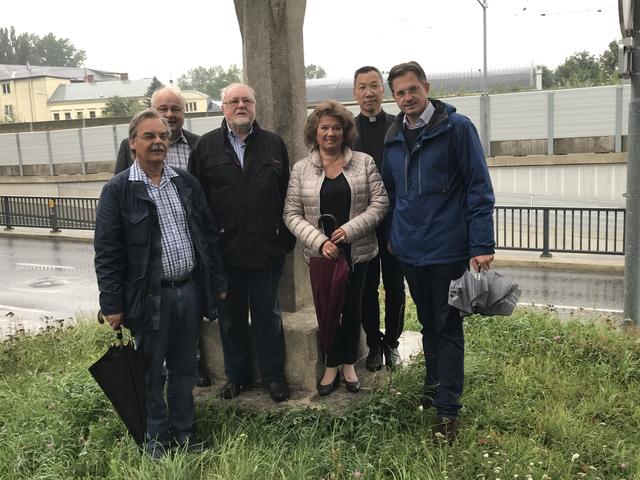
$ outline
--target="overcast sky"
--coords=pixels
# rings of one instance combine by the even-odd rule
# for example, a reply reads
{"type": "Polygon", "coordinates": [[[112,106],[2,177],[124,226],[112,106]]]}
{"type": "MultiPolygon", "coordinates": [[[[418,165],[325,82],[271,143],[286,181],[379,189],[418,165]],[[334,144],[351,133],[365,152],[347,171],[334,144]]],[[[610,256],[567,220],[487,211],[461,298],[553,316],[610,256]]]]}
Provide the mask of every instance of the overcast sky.
{"type": "MultiPolygon", "coordinates": [[[[68,0],[61,2],[47,0],[13,1],[4,4],[1,26],[15,26],[17,32],[35,33],[42,36],[49,32],[70,39],[74,45],[87,53],[86,67],[128,73],[132,79],[156,76],[165,83],[198,66],[242,64],[241,40],[232,0],[180,1],[157,0],[153,2],[130,0],[112,0],[104,1],[68,0]]],[[[307,0],[304,30],[305,63],[323,66],[330,77],[350,76],[357,67],[368,64],[387,70],[396,63],[411,60],[420,62],[428,74],[482,69],[482,9],[477,0],[307,0]]],[[[585,50],[597,55],[606,50],[609,42],[620,37],[617,0],[488,0],[488,70],[543,63],[552,69],[575,52],[585,50]]]]}

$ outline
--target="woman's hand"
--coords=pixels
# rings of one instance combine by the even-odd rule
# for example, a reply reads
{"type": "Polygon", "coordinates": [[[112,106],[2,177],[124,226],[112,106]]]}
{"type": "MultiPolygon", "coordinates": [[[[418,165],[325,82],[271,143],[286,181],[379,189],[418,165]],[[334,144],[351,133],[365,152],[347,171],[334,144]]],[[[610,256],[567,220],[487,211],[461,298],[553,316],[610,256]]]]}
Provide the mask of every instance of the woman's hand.
{"type": "Polygon", "coordinates": [[[330,240],[326,240],[323,244],[320,250],[321,254],[326,258],[330,259],[334,259],[338,258],[340,252],[338,247],[330,240]]]}
{"type": "Polygon", "coordinates": [[[333,233],[331,237],[331,241],[335,244],[346,243],[348,242],[346,232],[341,228],[337,228],[333,233]]]}

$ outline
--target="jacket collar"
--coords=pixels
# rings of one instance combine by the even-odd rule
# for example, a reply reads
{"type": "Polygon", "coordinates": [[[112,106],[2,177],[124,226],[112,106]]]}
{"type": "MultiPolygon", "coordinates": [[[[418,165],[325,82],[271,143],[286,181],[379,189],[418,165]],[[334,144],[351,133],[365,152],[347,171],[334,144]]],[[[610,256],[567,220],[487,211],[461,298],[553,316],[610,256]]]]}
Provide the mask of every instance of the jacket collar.
{"type": "MultiPolygon", "coordinates": [[[[315,149],[311,151],[310,160],[312,165],[318,169],[323,169],[322,162],[319,151],[315,149]]],[[[343,153],[345,159],[345,163],[344,170],[346,170],[350,167],[351,161],[353,157],[353,152],[349,147],[345,146],[343,153]]]]}

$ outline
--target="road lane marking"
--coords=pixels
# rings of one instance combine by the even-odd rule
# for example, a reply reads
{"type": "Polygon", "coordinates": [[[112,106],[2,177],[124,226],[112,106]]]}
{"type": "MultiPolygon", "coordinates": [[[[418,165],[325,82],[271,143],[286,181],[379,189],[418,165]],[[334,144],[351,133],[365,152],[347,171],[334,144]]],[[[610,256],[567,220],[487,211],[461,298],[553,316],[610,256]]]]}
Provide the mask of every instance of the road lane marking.
{"type": "Polygon", "coordinates": [[[45,270],[64,270],[69,271],[76,270],[76,268],[71,266],[51,265],[42,264],[26,263],[16,263],[15,265],[34,269],[45,270]]]}

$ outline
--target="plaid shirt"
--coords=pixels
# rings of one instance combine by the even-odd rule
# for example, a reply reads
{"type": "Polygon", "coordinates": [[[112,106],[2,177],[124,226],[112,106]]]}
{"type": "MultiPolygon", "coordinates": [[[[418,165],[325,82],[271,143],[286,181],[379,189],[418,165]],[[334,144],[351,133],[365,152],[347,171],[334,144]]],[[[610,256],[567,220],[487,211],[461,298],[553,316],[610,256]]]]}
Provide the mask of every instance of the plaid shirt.
{"type": "Polygon", "coordinates": [[[146,190],[156,207],[160,226],[162,253],[161,257],[162,267],[162,280],[170,280],[184,278],[195,268],[195,254],[188,227],[185,212],[176,187],[170,179],[178,175],[170,166],[165,165],[159,185],[155,185],[143,171],[136,160],[131,167],[128,181],[140,181],[144,183],[146,190]]]}
{"type": "Polygon", "coordinates": [[[180,136],[170,146],[167,152],[167,156],[165,160],[165,165],[182,169],[187,170],[189,157],[191,149],[181,129],[180,136]]]}

